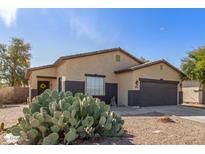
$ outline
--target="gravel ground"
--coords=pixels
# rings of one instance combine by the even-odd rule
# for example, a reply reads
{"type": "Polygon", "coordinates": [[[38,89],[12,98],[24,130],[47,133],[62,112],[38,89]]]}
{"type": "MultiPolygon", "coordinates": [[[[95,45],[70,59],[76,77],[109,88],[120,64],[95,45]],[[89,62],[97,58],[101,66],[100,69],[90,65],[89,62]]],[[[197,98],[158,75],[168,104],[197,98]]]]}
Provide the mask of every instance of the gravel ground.
{"type": "Polygon", "coordinates": [[[172,117],[172,119],[176,122],[174,123],[163,123],[159,121],[159,117],[143,117],[145,116],[138,117],[135,116],[131,117],[122,117],[125,121],[125,129],[127,130],[127,134],[131,135],[130,142],[133,144],[186,144],[205,144],[205,124],[203,123],[193,121],[180,118],[176,117],[172,117]]]}
{"type": "MultiPolygon", "coordinates": [[[[17,123],[18,118],[23,116],[22,110],[26,105],[19,104],[17,105],[4,105],[0,107],[0,123],[4,122],[5,126],[5,128],[9,127],[17,123]]],[[[3,135],[6,135],[2,132],[0,132],[0,144],[6,144],[3,138],[3,135]]]]}
{"type": "MultiPolygon", "coordinates": [[[[151,113],[147,115],[133,116],[122,116],[125,121],[124,127],[125,131],[124,136],[120,137],[109,138],[105,138],[90,140],[83,142],[79,142],[79,144],[116,144],[120,145],[129,144],[133,145],[140,144],[205,144],[205,124],[203,123],[193,121],[180,118],[175,116],[171,117],[176,123],[164,123],[158,120],[164,114],[156,113],[151,113]]],[[[22,108],[26,105],[14,105],[12,106],[8,106],[4,108],[0,108],[0,122],[5,122],[6,128],[16,123],[17,119],[22,116],[22,108]]],[[[0,133],[0,144],[5,144],[3,137],[4,134],[0,133]]]]}
{"type": "Polygon", "coordinates": [[[170,118],[176,122],[174,122],[164,123],[159,120],[161,118],[158,116],[153,116],[152,114],[152,117],[148,116],[132,116],[122,117],[125,121],[125,126],[124,124],[125,131],[125,135],[122,137],[108,138],[104,138],[100,140],[96,141],[88,141],[83,144],[103,144],[110,145],[108,144],[127,145],[158,145],[163,144],[168,145],[172,144],[173,145],[182,145],[186,144],[190,145],[190,144],[194,145],[199,144],[205,144],[205,124],[203,123],[193,121],[180,118],[176,117],[172,117],[170,118]]]}
{"type": "Polygon", "coordinates": [[[23,105],[21,104],[19,105],[5,105],[1,107],[0,108],[0,123],[3,122],[5,123],[5,127],[9,127],[16,123],[18,118],[23,116],[22,109],[27,105],[23,105]]]}

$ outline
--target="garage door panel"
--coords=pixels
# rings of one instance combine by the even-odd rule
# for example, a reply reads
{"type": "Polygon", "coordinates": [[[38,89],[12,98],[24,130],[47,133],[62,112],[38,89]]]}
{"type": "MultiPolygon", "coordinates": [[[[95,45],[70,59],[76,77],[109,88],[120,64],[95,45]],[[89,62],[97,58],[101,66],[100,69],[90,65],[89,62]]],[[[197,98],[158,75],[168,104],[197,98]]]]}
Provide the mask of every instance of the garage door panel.
{"type": "Polygon", "coordinates": [[[167,82],[169,83],[163,82],[160,83],[159,81],[157,82],[150,80],[149,82],[147,81],[141,81],[140,88],[140,95],[139,102],[140,106],[151,106],[168,105],[176,105],[177,103],[177,84],[175,83],[167,82]]]}

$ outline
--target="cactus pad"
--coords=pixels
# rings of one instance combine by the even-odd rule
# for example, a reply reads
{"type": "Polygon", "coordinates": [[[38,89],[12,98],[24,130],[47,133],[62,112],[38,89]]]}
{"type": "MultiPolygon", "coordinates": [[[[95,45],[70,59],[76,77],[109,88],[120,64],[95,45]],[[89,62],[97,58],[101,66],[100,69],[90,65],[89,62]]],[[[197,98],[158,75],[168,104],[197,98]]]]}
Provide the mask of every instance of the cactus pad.
{"type": "Polygon", "coordinates": [[[41,95],[34,98],[28,108],[23,108],[24,117],[19,118],[17,124],[13,126],[8,129],[8,133],[10,132],[16,136],[20,136],[19,143],[24,144],[74,144],[76,139],[81,139],[104,136],[121,136],[123,133],[123,126],[124,122],[121,118],[119,114],[110,111],[110,106],[105,104],[105,102],[101,102],[100,100],[87,95],[83,95],[82,93],[76,93],[74,97],[71,92],[61,92],[46,90],[41,95]]]}

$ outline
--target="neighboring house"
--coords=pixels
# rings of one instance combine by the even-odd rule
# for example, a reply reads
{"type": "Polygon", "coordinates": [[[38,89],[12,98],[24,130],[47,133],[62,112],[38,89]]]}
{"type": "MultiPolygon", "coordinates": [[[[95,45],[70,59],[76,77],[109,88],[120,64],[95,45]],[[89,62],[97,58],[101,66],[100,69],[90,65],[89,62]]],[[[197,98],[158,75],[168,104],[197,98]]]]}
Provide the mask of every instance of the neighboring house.
{"type": "Polygon", "coordinates": [[[183,102],[186,103],[192,103],[201,104],[205,104],[205,86],[200,84],[198,81],[190,80],[192,81],[186,80],[188,81],[183,81],[182,84],[183,98],[183,102]]]}
{"type": "Polygon", "coordinates": [[[42,93],[47,88],[60,91],[70,91],[74,93],[79,92],[85,93],[99,98],[107,103],[114,97],[117,105],[144,106],[167,105],[175,105],[181,102],[182,98],[181,86],[181,78],[183,75],[179,70],[164,60],[159,60],[157,61],[144,63],[137,58],[120,48],[111,48],[113,49],[108,49],[85,53],[61,57],[51,65],[31,68],[27,70],[27,76],[29,80],[30,92],[30,99],[42,93]]]}

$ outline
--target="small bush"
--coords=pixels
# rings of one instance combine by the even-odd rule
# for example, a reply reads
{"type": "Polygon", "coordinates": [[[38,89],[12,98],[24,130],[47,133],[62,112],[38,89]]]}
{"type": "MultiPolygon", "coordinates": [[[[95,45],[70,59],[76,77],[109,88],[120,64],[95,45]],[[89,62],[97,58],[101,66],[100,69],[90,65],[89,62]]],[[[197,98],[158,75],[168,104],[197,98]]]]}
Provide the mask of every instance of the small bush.
{"type": "Polygon", "coordinates": [[[110,111],[110,106],[93,97],[77,93],[73,96],[71,92],[61,92],[46,90],[45,92],[33,99],[31,103],[28,108],[23,108],[24,117],[19,118],[17,124],[8,129],[8,133],[9,132],[16,136],[21,136],[17,144],[75,144],[76,139],[86,139],[94,137],[109,136],[109,137],[116,136],[121,136],[123,133],[123,126],[122,128],[124,122],[119,115],[115,113],[110,111]]]}

